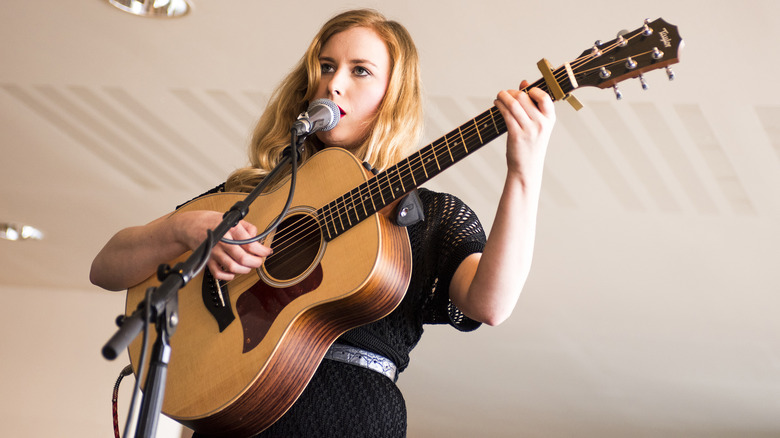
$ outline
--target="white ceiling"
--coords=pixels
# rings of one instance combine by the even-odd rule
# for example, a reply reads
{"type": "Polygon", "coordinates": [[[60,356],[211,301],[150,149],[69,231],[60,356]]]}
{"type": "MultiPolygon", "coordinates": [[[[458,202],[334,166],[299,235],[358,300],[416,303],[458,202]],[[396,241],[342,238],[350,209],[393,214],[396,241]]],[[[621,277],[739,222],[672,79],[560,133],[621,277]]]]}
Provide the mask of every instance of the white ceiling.
{"type": "MultiPolygon", "coordinates": [[[[347,7],[372,6],[406,25],[416,40],[422,57],[427,105],[427,136],[430,141],[489,107],[496,91],[541,77],[534,64],[543,57],[558,65],[573,59],[597,40],[611,40],[619,30],[640,27],[644,18],[663,18],[677,26],[686,43],[672,83],[660,71],[647,74],[651,89],[643,92],[635,80],[622,85],[624,100],[616,102],[610,90],[582,89],[576,93],[586,108],[576,113],[565,103],[557,105],[559,124],[550,145],[533,272],[513,317],[504,325],[465,335],[439,326],[429,329],[400,383],[409,403],[411,436],[622,436],[739,437],[780,436],[780,295],[780,96],[774,75],[779,63],[773,54],[780,37],[780,4],[771,0],[742,2],[663,0],[652,2],[412,1],[334,1],[324,5],[301,1],[199,0],[190,16],[175,20],[142,19],[123,14],[100,0],[5,2],[0,17],[0,222],[31,223],[47,233],[44,242],[0,242],[0,286],[79,290],[105,294],[88,283],[89,263],[105,241],[119,228],[149,221],[216,184],[244,161],[247,138],[267,96],[302,53],[317,28],[328,17],[347,7]]],[[[489,227],[501,187],[504,157],[500,140],[429,183],[431,189],[450,191],[465,199],[489,227]]],[[[76,312],[87,303],[72,303],[76,312]]]]}

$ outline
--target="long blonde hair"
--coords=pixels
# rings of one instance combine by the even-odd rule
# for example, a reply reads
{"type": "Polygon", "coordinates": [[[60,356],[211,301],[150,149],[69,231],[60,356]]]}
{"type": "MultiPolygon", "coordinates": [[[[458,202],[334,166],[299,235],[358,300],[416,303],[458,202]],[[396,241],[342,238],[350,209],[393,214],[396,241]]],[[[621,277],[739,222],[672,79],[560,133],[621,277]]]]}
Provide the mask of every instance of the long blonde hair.
{"type": "MultiPolygon", "coordinates": [[[[249,149],[250,166],[236,170],[231,174],[226,183],[226,191],[251,191],[271,170],[281,159],[284,148],[289,145],[291,124],[300,113],[306,110],[318,87],[321,72],[319,58],[323,46],[333,35],[355,27],[365,27],[374,30],[386,44],[391,62],[390,77],[387,90],[378,110],[372,127],[363,143],[353,151],[358,159],[369,162],[373,167],[382,170],[396,163],[404,157],[408,149],[417,145],[422,128],[422,110],[421,85],[418,54],[411,36],[401,24],[388,20],[378,12],[368,9],[359,9],[341,13],[328,21],[314,38],[304,55],[275,91],[255,128],[249,149]]],[[[307,139],[302,158],[307,159],[324,146],[314,135],[307,139]]]]}

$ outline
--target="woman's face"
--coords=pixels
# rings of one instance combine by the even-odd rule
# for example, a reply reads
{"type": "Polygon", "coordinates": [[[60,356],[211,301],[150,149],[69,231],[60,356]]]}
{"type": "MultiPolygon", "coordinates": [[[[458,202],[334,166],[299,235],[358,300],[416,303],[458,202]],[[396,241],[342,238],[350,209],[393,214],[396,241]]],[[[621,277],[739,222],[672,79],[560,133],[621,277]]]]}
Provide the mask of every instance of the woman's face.
{"type": "Polygon", "coordinates": [[[335,128],[329,131],[316,132],[317,137],[328,146],[341,147],[350,150],[358,146],[367,136],[375,115],[388,87],[390,70],[390,57],[385,43],[373,30],[363,27],[355,27],[332,36],[324,45],[319,58],[321,69],[321,78],[315,98],[327,98],[336,103],[341,110],[341,119],[335,128]]]}

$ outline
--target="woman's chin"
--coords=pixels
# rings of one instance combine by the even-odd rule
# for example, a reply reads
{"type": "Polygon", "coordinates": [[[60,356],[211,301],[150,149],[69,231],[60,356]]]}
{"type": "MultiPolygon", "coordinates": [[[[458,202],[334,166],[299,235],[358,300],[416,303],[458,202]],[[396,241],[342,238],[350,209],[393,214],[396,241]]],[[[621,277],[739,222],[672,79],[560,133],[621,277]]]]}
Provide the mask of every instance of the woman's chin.
{"type": "Polygon", "coordinates": [[[331,131],[321,132],[316,133],[319,140],[323,143],[325,148],[336,147],[351,150],[352,142],[337,135],[331,131]]]}

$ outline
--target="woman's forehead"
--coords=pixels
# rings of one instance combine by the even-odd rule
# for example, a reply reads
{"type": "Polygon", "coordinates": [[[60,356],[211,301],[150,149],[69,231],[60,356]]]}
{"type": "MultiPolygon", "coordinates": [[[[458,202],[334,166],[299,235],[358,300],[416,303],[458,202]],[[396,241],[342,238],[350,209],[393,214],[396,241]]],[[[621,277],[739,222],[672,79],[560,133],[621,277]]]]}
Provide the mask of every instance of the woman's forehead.
{"type": "Polygon", "coordinates": [[[389,64],[389,55],[386,43],[373,29],[362,27],[354,27],[335,34],[328,39],[323,46],[320,53],[320,57],[324,57],[342,60],[358,60],[369,61],[377,65],[384,64],[389,64]]]}

